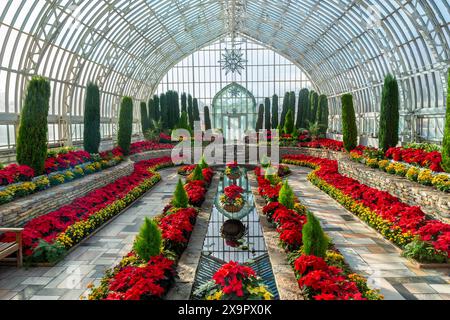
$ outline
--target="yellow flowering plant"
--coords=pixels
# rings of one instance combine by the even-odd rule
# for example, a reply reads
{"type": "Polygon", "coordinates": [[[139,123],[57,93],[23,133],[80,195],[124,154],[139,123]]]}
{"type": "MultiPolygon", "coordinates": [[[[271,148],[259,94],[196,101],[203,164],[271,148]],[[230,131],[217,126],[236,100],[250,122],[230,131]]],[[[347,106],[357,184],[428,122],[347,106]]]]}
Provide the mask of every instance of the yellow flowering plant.
{"type": "Polygon", "coordinates": [[[432,184],[433,176],[432,171],[428,169],[423,169],[425,170],[421,170],[418,176],[418,180],[417,181],[422,184],[427,186],[431,186],[432,184]]]}

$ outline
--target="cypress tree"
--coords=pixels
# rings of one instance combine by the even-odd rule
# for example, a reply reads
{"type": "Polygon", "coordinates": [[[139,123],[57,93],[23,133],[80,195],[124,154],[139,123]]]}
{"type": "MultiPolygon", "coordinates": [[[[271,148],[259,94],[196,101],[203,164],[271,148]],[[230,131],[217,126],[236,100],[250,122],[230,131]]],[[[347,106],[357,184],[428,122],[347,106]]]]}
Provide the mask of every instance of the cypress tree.
{"type": "Polygon", "coordinates": [[[23,108],[21,112],[19,131],[17,142],[17,160],[20,165],[26,165],[34,169],[36,175],[41,175],[44,171],[44,166],[47,155],[47,142],[49,102],[51,91],[50,85],[48,81],[42,77],[33,77],[28,84],[23,108]]]}
{"type": "Polygon", "coordinates": [[[193,100],[193,109],[194,121],[200,121],[200,116],[198,100],[199,99],[195,98],[193,100]]]}
{"type": "Polygon", "coordinates": [[[272,98],[272,129],[277,129],[279,124],[279,118],[278,120],[279,114],[279,99],[277,95],[275,93],[272,98]]]}
{"type": "Polygon", "coordinates": [[[180,120],[180,108],[179,97],[178,92],[174,91],[173,93],[173,97],[174,111],[173,109],[174,115],[174,127],[180,120]]]}
{"type": "Polygon", "coordinates": [[[132,98],[128,97],[123,97],[120,110],[119,122],[118,139],[118,145],[122,148],[125,155],[128,155],[130,151],[131,140],[133,125],[133,103],[132,98]]]}
{"type": "Polygon", "coordinates": [[[317,119],[320,127],[320,133],[322,134],[326,134],[328,129],[328,121],[329,113],[328,104],[328,100],[326,95],[320,95],[319,100],[319,106],[317,119]]]}
{"type": "Polygon", "coordinates": [[[296,96],[295,92],[291,91],[293,92],[290,92],[289,101],[289,107],[292,112],[293,116],[295,116],[295,112],[296,106],[295,108],[296,100],[296,96]]]}
{"type": "Polygon", "coordinates": [[[149,128],[153,128],[153,121],[156,120],[155,117],[154,102],[153,98],[150,98],[148,102],[148,120],[149,128]]]}
{"type": "Polygon", "coordinates": [[[443,142],[442,155],[442,164],[443,168],[446,172],[450,172],[450,71],[449,69],[448,80],[447,102],[446,117],[443,142]]]}
{"type": "Polygon", "coordinates": [[[318,120],[317,117],[318,108],[319,104],[319,96],[317,92],[313,91],[312,91],[310,95],[310,115],[309,120],[310,124],[316,124],[318,120]]]}
{"type": "Polygon", "coordinates": [[[382,96],[379,132],[379,148],[385,151],[392,147],[398,146],[399,138],[398,134],[399,128],[399,90],[396,78],[393,75],[389,74],[385,78],[382,96]]]}
{"type": "Polygon", "coordinates": [[[204,181],[204,178],[201,166],[199,165],[197,165],[194,170],[192,174],[191,182],[192,181],[204,181]]]}
{"type": "Polygon", "coordinates": [[[169,125],[170,125],[168,117],[168,113],[167,100],[166,93],[165,95],[164,93],[160,95],[160,101],[159,99],[160,105],[160,118],[162,122],[163,128],[163,129],[167,130],[170,129],[169,125]]]}
{"type": "Polygon", "coordinates": [[[265,98],[265,129],[267,130],[271,130],[271,105],[270,98],[265,98]]]}
{"type": "Polygon", "coordinates": [[[264,123],[264,105],[262,104],[260,104],[258,114],[256,126],[256,131],[258,132],[262,130],[264,123]]]}
{"type": "Polygon", "coordinates": [[[160,229],[158,225],[155,221],[150,219],[146,217],[138,235],[133,245],[134,250],[141,259],[145,261],[149,261],[152,257],[157,256],[161,253],[162,241],[162,234],[160,229]]]}
{"type": "Polygon", "coordinates": [[[193,99],[191,95],[189,93],[188,98],[188,115],[190,127],[193,128],[194,126],[194,118],[193,103],[193,99]]]}
{"type": "Polygon", "coordinates": [[[97,85],[93,83],[88,83],[86,90],[85,102],[84,121],[84,150],[92,154],[96,154],[99,153],[99,148],[101,140],[100,125],[100,93],[99,89],[97,85]]]}
{"type": "Polygon", "coordinates": [[[349,152],[353,150],[357,147],[357,132],[356,117],[353,102],[353,96],[350,94],[346,94],[342,96],[342,121],[343,135],[344,145],[345,149],[349,152]]]}
{"type": "Polygon", "coordinates": [[[186,112],[186,113],[188,112],[187,107],[187,97],[186,93],[182,93],[181,98],[181,112],[186,112]]]}
{"type": "Polygon", "coordinates": [[[205,106],[204,109],[204,116],[205,126],[205,130],[211,130],[212,128],[210,114],[208,106],[205,106]]]}
{"type": "Polygon", "coordinates": [[[149,119],[147,113],[147,106],[145,102],[141,102],[140,106],[141,108],[141,123],[142,131],[143,133],[147,132],[150,128],[149,119]]]}
{"type": "Polygon", "coordinates": [[[185,129],[189,131],[191,130],[191,129],[188,122],[188,116],[186,112],[182,112],[180,119],[177,126],[178,129],[185,129]]]}
{"type": "Polygon", "coordinates": [[[294,209],[295,203],[295,195],[292,189],[288,183],[288,180],[285,180],[279,193],[279,203],[289,209],[294,209]]]}
{"type": "Polygon", "coordinates": [[[291,93],[287,92],[286,93],[283,100],[282,112],[281,116],[280,123],[281,128],[284,128],[284,124],[285,124],[287,114],[290,108],[290,94],[291,93]]]}
{"type": "Polygon", "coordinates": [[[284,127],[284,133],[287,134],[293,134],[294,132],[294,117],[292,111],[293,110],[289,110],[286,116],[286,119],[284,127]]]}
{"type": "Polygon", "coordinates": [[[181,179],[179,179],[176,189],[174,193],[174,196],[172,200],[172,205],[176,208],[187,208],[189,205],[189,199],[183,183],[181,179]]]}
{"type": "Polygon", "coordinates": [[[154,117],[155,121],[160,121],[161,119],[160,99],[158,95],[155,95],[153,99],[153,104],[155,119],[154,117]]]}
{"type": "Polygon", "coordinates": [[[307,212],[307,222],[304,226],[302,230],[302,234],[303,250],[305,255],[311,256],[315,256],[325,258],[327,250],[329,245],[329,241],[322,228],[319,221],[311,212],[307,212]]]}
{"type": "Polygon", "coordinates": [[[310,94],[309,90],[305,88],[300,91],[299,98],[299,109],[301,109],[301,115],[300,128],[306,129],[308,127],[309,115],[310,106],[310,102],[309,98],[310,94]]]}

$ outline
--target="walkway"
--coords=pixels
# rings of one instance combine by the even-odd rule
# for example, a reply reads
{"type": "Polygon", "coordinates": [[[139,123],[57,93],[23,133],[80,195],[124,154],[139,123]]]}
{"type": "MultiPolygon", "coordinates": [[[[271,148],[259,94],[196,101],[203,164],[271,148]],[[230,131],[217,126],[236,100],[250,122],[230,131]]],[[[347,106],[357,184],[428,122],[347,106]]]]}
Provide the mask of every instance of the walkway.
{"type": "Polygon", "coordinates": [[[176,167],[160,171],[162,181],[126,211],[88,240],[83,243],[61,262],[52,268],[32,268],[27,270],[10,267],[0,267],[0,300],[78,300],[82,296],[86,296],[90,290],[86,288],[90,283],[97,284],[103,276],[105,270],[114,266],[131,250],[134,239],[145,217],[151,217],[160,213],[171,198],[178,179],[176,167]]]}
{"type": "Polygon", "coordinates": [[[408,260],[400,256],[400,250],[363,222],[309,182],[306,177],[312,170],[298,167],[291,167],[293,173],[289,178],[290,183],[296,193],[304,204],[322,221],[324,229],[344,256],[354,271],[367,277],[371,287],[380,289],[386,300],[450,300],[450,277],[447,271],[423,270],[412,267],[408,260]]]}

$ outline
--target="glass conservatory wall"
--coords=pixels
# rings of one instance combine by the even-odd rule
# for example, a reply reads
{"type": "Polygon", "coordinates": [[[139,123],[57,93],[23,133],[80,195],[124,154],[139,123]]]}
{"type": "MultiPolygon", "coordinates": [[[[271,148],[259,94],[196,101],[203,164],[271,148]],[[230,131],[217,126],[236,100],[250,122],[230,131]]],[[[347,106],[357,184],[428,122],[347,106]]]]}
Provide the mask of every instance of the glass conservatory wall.
{"type": "MultiPolygon", "coordinates": [[[[258,44],[251,40],[244,38],[238,38],[236,48],[242,48],[245,69],[240,73],[227,73],[220,62],[225,49],[231,49],[232,45],[229,39],[218,41],[192,54],[176,65],[165,75],[158,87],[156,93],[160,94],[170,90],[174,90],[180,93],[186,92],[199,100],[199,106],[202,120],[204,112],[204,106],[212,107],[214,97],[222,90],[233,83],[237,84],[248,90],[250,94],[254,96],[256,104],[255,114],[259,105],[264,103],[266,96],[271,98],[276,93],[279,97],[280,114],[285,92],[294,91],[297,95],[302,88],[312,88],[313,84],[305,73],[297,66],[279,54],[258,44]]],[[[211,107],[210,112],[212,117],[215,111],[211,107]]]]}

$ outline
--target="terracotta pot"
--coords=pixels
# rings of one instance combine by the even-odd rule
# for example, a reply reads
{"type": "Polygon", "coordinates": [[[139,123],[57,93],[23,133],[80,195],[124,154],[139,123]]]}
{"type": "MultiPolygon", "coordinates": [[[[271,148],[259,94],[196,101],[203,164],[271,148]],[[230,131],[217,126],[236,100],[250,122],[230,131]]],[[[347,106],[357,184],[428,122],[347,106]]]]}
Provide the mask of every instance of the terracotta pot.
{"type": "Polygon", "coordinates": [[[226,212],[235,213],[240,212],[244,206],[244,205],[239,206],[231,205],[223,205],[224,210],[228,211],[226,212]]]}

